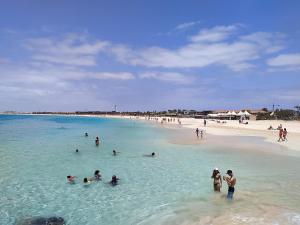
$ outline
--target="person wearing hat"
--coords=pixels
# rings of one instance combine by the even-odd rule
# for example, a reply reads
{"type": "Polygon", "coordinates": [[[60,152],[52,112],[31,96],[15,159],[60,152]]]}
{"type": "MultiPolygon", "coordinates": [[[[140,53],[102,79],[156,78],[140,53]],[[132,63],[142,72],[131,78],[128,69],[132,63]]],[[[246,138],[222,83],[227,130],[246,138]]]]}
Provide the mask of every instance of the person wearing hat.
{"type": "Polygon", "coordinates": [[[218,169],[219,168],[215,168],[213,171],[211,178],[215,180],[213,181],[214,191],[219,192],[220,192],[220,190],[222,186],[222,182],[221,175],[218,169]]]}
{"type": "Polygon", "coordinates": [[[227,182],[228,186],[228,190],[227,199],[232,199],[233,197],[233,196],[235,189],[234,187],[236,183],[236,179],[233,175],[233,174],[232,170],[227,170],[227,173],[225,173],[229,176],[223,176],[223,180],[227,182]]]}

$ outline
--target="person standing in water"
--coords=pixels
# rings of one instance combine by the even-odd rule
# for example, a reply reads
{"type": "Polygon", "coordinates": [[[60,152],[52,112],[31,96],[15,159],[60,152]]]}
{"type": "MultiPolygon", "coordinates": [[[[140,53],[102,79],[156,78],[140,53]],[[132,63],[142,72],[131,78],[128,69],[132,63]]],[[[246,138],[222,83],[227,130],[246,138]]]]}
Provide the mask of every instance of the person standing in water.
{"type": "Polygon", "coordinates": [[[220,192],[222,185],[222,180],[221,175],[218,169],[219,168],[215,168],[213,171],[211,178],[215,181],[213,181],[214,191],[219,192],[220,192]]]}
{"type": "Polygon", "coordinates": [[[99,145],[99,141],[100,142],[98,137],[96,137],[95,143],[97,147],[99,145]]]}
{"type": "Polygon", "coordinates": [[[232,170],[227,170],[227,173],[225,173],[229,176],[223,176],[223,180],[227,182],[228,188],[227,200],[228,199],[232,199],[233,197],[233,196],[235,189],[236,179],[233,175],[233,174],[232,170]]]}
{"type": "Polygon", "coordinates": [[[116,150],[113,150],[113,155],[115,156],[121,152],[117,152],[116,150]]]}
{"type": "Polygon", "coordinates": [[[195,130],[197,137],[198,139],[199,137],[199,130],[200,129],[196,128],[196,132],[195,130]]]}

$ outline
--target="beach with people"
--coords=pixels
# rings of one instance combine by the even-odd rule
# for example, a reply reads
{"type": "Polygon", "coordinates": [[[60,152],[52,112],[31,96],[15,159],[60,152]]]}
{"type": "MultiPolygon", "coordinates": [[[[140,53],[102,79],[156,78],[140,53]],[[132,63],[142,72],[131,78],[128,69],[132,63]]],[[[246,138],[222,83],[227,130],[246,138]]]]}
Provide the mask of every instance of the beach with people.
{"type": "MultiPolygon", "coordinates": [[[[235,120],[225,120],[221,123],[216,120],[210,119],[181,118],[180,117],[181,124],[177,123],[178,119],[170,121],[172,120],[169,117],[169,123],[167,117],[163,120],[164,117],[156,117],[150,120],[145,117],[113,116],[107,116],[110,118],[118,118],[133,119],[139,121],[145,121],[149,122],[153,124],[157,124],[155,121],[166,121],[162,124],[159,125],[162,127],[172,129],[178,129],[178,130],[186,128],[195,131],[198,127],[199,133],[199,137],[201,131],[206,134],[227,137],[225,136],[238,137],[255,137],[262,138],[265,142],[277,144],[282,147],[282,149],[286,148],[295,151],[300,151],[300,121],[268,120],[248,120],[248,124],[242,124],[235,120]],[[280,132],[279,126],[288,131],[288,136],[287,140],[283,140],[278,142],[279,130],[280,132]],[[271,125],[273,129],[269,129],[271,125]]],[[[192,142],[195,140],[191,140],[191,144],[192,142]]],[[[214,140],[210,140],[211,143],[214,140]]]]}

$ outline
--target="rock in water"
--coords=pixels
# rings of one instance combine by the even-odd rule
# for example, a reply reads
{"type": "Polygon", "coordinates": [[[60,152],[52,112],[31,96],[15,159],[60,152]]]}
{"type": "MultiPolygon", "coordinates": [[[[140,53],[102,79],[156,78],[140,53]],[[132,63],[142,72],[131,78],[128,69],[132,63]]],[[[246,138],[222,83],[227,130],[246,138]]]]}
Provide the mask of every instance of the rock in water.
{"type": "Polygon", "coordinates": [[[64,225],[65,223],[64,219],[61,217],[33,217],[35,218],[31,218],[20,221],[22,222],[17,223],[17,225],[64,225]]]}

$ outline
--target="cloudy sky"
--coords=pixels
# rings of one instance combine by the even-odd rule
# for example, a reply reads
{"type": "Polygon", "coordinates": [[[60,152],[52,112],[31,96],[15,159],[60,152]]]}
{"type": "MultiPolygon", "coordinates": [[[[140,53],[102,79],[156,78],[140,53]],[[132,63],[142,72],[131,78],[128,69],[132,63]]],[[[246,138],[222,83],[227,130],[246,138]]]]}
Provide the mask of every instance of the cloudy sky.
{"type": "Polygon", "coordinates": [[[282,0],[205,1],[177,1],[173,0],[129,1],[71,1],[1,0],[0,15],[0,110],[37,111],[112,110],[116,103],[120,111],[131,110],[161,110],[174,108],[203,110],[208,109],[271,108],[273,103],[282,107],[292,107],[300,103],[300,1],[282,0]]]}

